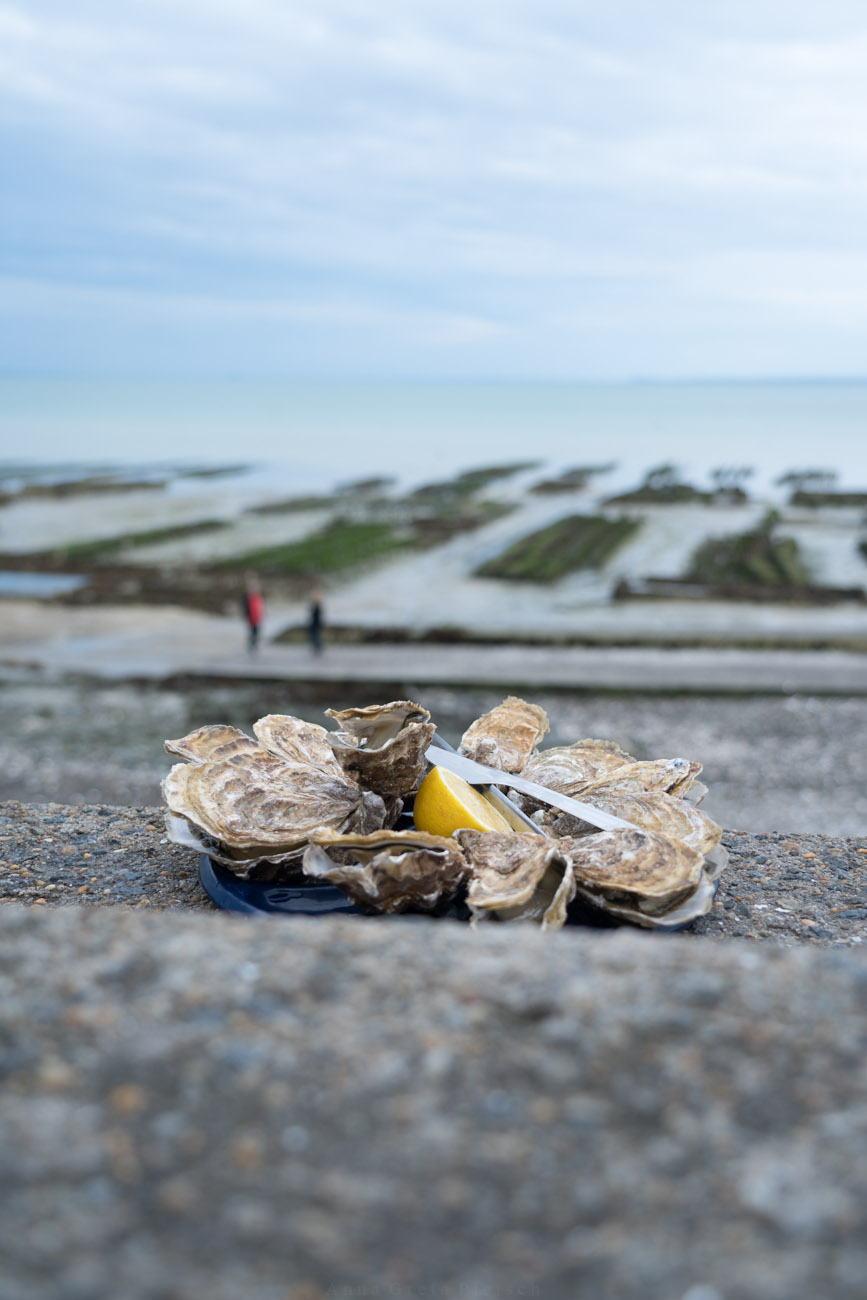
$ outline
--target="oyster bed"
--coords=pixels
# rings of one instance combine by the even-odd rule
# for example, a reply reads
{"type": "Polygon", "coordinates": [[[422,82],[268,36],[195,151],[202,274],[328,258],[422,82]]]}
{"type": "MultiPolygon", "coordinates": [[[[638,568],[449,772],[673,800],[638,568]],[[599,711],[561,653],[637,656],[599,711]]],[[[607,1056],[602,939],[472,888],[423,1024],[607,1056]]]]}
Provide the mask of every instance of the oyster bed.
{"type": "Polygon", "coordinates": [[[435,725],[427,708],[409,700],[326,712],[339,726],[334,732],[289,715],[268,714],[253,725],[254,738],[227,724],[205,725],[164,747],[181,760],[163,782],[169,838],[210,858],[245,879],[325,881],[337,886],[363,912],[435,911],[464,891],[472,922],[530,920],[555,930],[568,920],[572,903],[647,927],[680,927],[707,913],[714,900],[716,879],[727,860],[720,827],[696,808],[707,790],[697,779],[702,764],[682,757],[639,762],[611,741],[590,738],[540,752],[538,744],[551,728],[544,708],[511,696],[475,720],[464,732],[458,754],[484,779],[510,787],[519,829],[505,833],[469,826],[459,805],[449,809],[451,838],[418,827],[394,829],[426,777],[432,761],[435,725]]]}

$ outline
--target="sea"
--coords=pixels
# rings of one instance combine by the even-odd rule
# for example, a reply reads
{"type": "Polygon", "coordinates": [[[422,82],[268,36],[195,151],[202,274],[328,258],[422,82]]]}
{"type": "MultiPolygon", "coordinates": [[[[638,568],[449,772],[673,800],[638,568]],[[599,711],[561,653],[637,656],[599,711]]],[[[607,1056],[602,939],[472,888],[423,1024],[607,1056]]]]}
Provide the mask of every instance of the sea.
{"type": "Polygon", "coordinates": [[[714,468],[750,468],[749,491],[773,495],[777,478],[789,471],[811,469],[835,471],[839,488],[867,489],[867,381],[557,383],[553,382],[305,382],[278,380],[212,380],[166,381],[0,377],[0,462],[22,468],[138,466],[158,463],[208,465],[243,463],[293,489],[315,491],[367,476],[393,476],[399,486],[413,486],[470,468],[523,461],[539,462],[548,473],[586,465],[609,465],[605,489],[632,486],[649,468],[672,463],[687,480],[704,487],[714,468]]]}

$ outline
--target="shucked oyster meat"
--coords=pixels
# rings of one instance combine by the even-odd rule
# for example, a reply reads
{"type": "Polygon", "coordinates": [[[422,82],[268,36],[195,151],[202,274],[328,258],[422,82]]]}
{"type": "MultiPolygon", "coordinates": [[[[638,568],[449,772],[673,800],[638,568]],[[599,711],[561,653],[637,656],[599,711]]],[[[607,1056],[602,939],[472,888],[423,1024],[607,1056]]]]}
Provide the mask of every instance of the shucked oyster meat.
{"type": "Polygon", "coordinates": [[[425,754],[436,729],[428,710],[410,701],[395,701],[387,704],[340,710],[327,709],[325,713],[338,723],[338,731],[327,733],[329,743],[343,769],[365,789],[374,790],[383,796],[405,796],[418,787],[425,767],[425,754]]]}
{"type": "Polygon", "coordinates": [[[303,871],[309,876],[338,885],[361,910],[391,913],[409,910],[429,911],[452,898],[467,875],[467,862],[456,840],[417,831],[380,830],[366,835],[337,833],[324,829],[312,833],[303,858],[303,871]]]}
{"type": "Polygon", "coordinates": [[[459,752],[469,758],[499,770],[516,773],[521,772],[535,751],[537,743],[549,730],[548,716],[543,708],[511,695],[497,706],[473,722],[463,735],[459,747],[459,752]]]}

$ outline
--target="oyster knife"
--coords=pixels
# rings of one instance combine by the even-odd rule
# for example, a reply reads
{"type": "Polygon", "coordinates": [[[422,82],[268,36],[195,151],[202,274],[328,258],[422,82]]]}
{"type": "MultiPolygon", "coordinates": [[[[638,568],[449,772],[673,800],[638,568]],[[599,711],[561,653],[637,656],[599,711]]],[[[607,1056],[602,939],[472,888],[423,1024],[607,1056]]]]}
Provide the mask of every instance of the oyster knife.
{"type": "Polygon", "coordinates": [[[477,762],[455,752],[432,745],[427,749],[426,758],[431,764],[444,767],[458,775],[472,785],[502,785],[533,796],[538,800],[571,814],[600,829],[636,828],[633,824],[586,803],[581,802],[517,775],[499,770],[477,762]]]}

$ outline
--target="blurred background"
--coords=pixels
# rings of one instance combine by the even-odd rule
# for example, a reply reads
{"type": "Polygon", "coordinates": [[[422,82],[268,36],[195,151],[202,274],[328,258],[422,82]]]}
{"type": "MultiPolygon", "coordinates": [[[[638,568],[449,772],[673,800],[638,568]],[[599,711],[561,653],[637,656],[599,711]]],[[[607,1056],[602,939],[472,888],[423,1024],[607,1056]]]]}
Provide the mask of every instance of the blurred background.
{"type": "MultiPolygon", "coordinates": [[[[0,723],[0,797],[157,803],[163,738],[213,720],[248,726],[264,711],[297,711],[320,721],[322,708],[380,698],[346,647],[382,645],[398,683],[414,683],[419,645],[464,646],[467,680],[421,691],[450,739],[503,693],[484,689],[484,644],[710,651],[862,656],[867,648],[867,399],[863,343],[867,321],[867,25],[855,2],[732,4],[706,12],[677,0],[609,6],[516,0],[370,5],[324,0],[314,10],[288,0],[8,2],[0,6],[0,723]],[[330,695],[308,646],[310,601],[322,592],[326,653],[346,654],[330,695]],[[266,619],[255,656],[247,651],[241,599],[252,581],[263,593],[266,619]]],[[[680,753],[701,759],[723,824],[744,829],[864,833],[865,698],[855,690],[800,691],[781,670],[775,689],[648,695],[633,659],[620,694],[562,689],[547,701],[555,742],[607,734],[641,757],[680,753]]]]}

